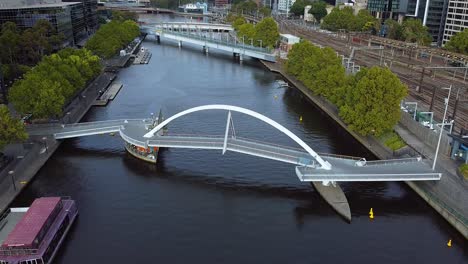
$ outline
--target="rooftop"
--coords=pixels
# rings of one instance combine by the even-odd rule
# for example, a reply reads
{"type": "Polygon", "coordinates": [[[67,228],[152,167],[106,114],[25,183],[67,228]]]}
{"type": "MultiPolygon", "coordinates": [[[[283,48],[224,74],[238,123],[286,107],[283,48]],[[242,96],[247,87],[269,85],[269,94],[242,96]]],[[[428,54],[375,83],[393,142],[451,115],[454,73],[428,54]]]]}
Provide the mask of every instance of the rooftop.
{"type": "Polygon", "coordinates": [[[0,10],[17,9],[28,9],[41,8],[62,7],[66,7],[71,5],[80,4],[82,3],[80,2],[66,2],[56,1],[58,2],[53,1],[45,2],[35,0],[37,1],[27,1],[29,2],[21,1],[5,1],[7,2],[1,1],[0,4],[0,10]]]}
{"type": "Polygon", "coordinates": [[[2,244],[2,247],[29,246],[32,246],[34,240],[37,236],[53,211],[59,203],[61,199],[60,197],[46,197],[42,198],[35,199],[31,206],[23,217],[20,221],[9,234],[2,244]]]}

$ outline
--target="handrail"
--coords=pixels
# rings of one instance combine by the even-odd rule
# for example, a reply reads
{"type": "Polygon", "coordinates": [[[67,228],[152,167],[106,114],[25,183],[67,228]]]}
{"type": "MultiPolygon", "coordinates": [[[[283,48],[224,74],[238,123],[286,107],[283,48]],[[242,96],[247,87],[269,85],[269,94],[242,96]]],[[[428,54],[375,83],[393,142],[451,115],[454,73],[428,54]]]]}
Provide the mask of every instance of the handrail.
{"type": "Polygon", "coordinates": [[[197,40],[200,40],[217,44],[225,45],[242,49],[247,50],[264,53],[269,55],[271,54],[271,50],[267,48],[261,48],[249,45],[240,45],[236,43],[228,42],[221,41],[216,39],[203,37],[197,35],[172,31],[165,29],[161,29],[158,31],[160,31],[164,34],[171,34],[173,35],[186,37],[197,40]]]}

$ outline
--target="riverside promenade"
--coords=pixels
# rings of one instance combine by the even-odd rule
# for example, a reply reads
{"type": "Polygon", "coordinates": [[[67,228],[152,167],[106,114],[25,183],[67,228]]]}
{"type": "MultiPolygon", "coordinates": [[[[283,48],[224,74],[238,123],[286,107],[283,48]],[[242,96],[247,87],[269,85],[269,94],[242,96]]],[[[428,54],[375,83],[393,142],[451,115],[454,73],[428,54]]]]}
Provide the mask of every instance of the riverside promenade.
{"type": "MultiPolygon", "coordinates": [[[[440,153],[437,162],[437,169],[444,173],[441,180],[436,182],[405,182],[411,188],[442,216],[468,240],[468,202],[468,184],[457,175],[456,170],[457,166],[455,162],[448,157],[440,153]]],[[[287,73],[282,62],[273,63],[261,61],[266,68],[273,72],[279,73],[305,96],[320,110],[325,113],[350,134],[359,142],[380,159],[386,159],[401,158],[401,156],[397,156],[374,137],[370,136],[362,136],[351,130],[348,127],[339,116],[338,108],[324,98],[316,95],[295,78],[287,73]]],[[[397,124],[395,130],[406,143],[418,153],[426,158],[433,160],[435,151],[423,142],[401,124],[397,124]]]]}
{"type": "MultiPolygon", "coordinates": [[[[0,171],[0,212],[5,211],[9,205],[16,197],[27,185],[60,145],[61,141],[46,137],[30,136],[27,142],[20,144],[13,144],[6,146],[3,152],[8,156],[14,157],[13,161],[0,171]]],[[[65,107],[63,116],[60,121],[65,124],[79,122],[92,106],[95,102],[109,86],[115,78],[118,69],[126,66],[132,54],[136,53],[146,36],[143,36],[140,40],[132,44],[128,49],[128,54],[122,57],[117,55],[107,60],[103,61],[104,71],[97,77],[82,91],[76,95],[74,99],[65,107]]],[[[49,124],[39,124],[34,126],[49,126],[49,124]]]]}
{"type": "MultiPolygon", "coordinates": [[[[27,142],[22,144],[13,144],[6,147],[4,151],[8,156],[13,156],[14,160],[3,169],[0,173],[0,211],[3,212],[15,198],[27,185],[34,177],[39,170],[53,154],[62,142],[51,138],[31,136],[27,142]]],[[[115,77],[114,73],[105,72],[101,74],[92,82],[79,94],[75,98],[66,108],[62,120],[65,123],[72,123],[79,122],[92,106],[96,99],[100,96],[101,92],[107,88],[115,77]]],[[[47,126],[47,123],[42,125],[31,125],[34,126],[47,126]]]]}

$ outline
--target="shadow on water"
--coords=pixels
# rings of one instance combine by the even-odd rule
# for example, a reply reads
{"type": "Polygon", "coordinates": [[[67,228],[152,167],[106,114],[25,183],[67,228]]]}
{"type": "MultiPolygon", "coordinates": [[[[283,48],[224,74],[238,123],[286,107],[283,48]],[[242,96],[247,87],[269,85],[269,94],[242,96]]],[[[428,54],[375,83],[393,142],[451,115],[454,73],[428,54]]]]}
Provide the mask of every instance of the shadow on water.
{"type": "MultiPolygon", "coordinates": [[[[306,131],[314,131],[318,130],[330,137],[333,144],[330,144],[333,148],[326,152],[335,154],[364,157],[369,160],[374,160],[377,158],[362,145],[344,129],[325,113],[319,109],[316,105],[304,96],[299,91],[294,88],[290,88],[285,91],[282,99],[285,105],[287,105],[287,111],[294,114],[299,119],[300,116],[306,116],[307,113],[311,111],[320,113],[321,114],[307,115],[307,117],[312,117],[312,120],[305,118],[303,124],[306,131]]],[[[317,151],[322,152],[319,148],[317,151]]]]}

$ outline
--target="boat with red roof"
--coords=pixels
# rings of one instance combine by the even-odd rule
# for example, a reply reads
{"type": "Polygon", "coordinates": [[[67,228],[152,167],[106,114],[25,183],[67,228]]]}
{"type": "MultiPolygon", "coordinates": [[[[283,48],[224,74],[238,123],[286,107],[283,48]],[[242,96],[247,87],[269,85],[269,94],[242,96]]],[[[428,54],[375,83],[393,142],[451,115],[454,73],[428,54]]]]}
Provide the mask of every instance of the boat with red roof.
{"type": "Polygon", "coordinates": [[[43,197],[35,199],[30,208],[11,208],[0,217],[0,264],[44,264],[51,263],[66,235],[73,223],[78,213],[75,201],[69,198],[61,197],[43,197]]]}

